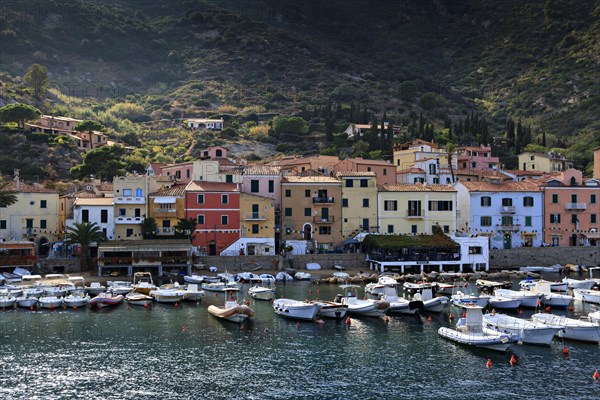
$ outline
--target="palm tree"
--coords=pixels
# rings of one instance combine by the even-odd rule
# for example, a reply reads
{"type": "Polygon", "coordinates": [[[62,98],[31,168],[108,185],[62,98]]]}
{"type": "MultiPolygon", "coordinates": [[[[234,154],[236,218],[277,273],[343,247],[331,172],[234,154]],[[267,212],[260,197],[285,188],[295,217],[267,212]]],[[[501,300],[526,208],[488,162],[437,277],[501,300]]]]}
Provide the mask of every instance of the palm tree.
{"type": "Polygon", "coordinates": [[[96,223],[83,222],[79,223],[75,222],[72,227],[66,227],[66,244],[74,244],[78,243],[80,246],[80,254],[83,270],[89,270],[89,261],[90,257],[89,252],[90,243],[106,240],[106,236],[105,235],[96,223]]]}
{"type": "Polygon", "coordinates": [[[195,231],[197,224],[197,218],[191,218],[187,219],[181,218],[178,222],[175,228],[176,238],[188,238],[192,242],[195,236],[195,231]]]}
{"type": "Polygon", "coordinates": [[[17,202],[17,192],[10,190],[6,190],[10,183],[8,182],[3,182],[0,177],[0,207],[7,207],[17,202]]]}
{"type": "Polygon", "coordinates": [[[452,142],[447,142],[444,148],[447,159],[452,179],[452,183],[456,182],[455,181],[455,177],[453,167],[453,157],[456,152],[457,144],[452,142]]]}

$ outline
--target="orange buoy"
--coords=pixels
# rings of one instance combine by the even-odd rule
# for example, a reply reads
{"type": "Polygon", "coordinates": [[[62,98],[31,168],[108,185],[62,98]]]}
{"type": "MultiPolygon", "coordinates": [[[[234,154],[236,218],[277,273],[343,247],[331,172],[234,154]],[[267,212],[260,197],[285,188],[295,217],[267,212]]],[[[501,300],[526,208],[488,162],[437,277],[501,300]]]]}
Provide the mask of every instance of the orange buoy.
{"type": "Polygon", "coordinates": [[[546,313],[550,313],[551,307],[549,306],[548,305],[545,309],[546,313]]]}
{"type": "Polygon", "coordinates": [[[523,310],[521,309],[519,309],[519,315],[522,316],[523,314],[523,310]]]}
{"type": "Polygon", "coordinates": [[[596,370],[593,375],[594,380],[598,380],[600,377],[600,372],[599,374],[598,370],[596,370]]]}
{"type": "Polygon", "coordinates": [[[299,329],[300,328],[300,324],[299,320],[296,324],[296,329],[299,329]]]}
{"type": "Polygon", "coordinates": [[[563,348],[563,355],[567,356],[569,354],[569,350],[567,346],[565,345],[563,348]]]}
{"type": "Polygon", "coordinates": [[[348,315],[346,319],[346,323],[349,327],[351,324],[351,319],[348,315]]]}
{"type": "Polygon", "coordinates": [[[492,362],[491,358],[488,358],[486,364],[486,366],[488,369],[492,367],[492,362]]]}
{"type": "Polygon", "coordinates": [[[451,322],[454,318],[453,314],[451,313],[449,316],[449,320],[451,320],[451,322]]]}
{"type": "Polygon", "coordinates": [[[463,312],[462,317],[462,318],[466,318],[466,312],[463,312]]]}
{"type": "Polygon", "coordinates": [[[250,300],[248,300],[250,299],[246,300],[245,304],[248,306],[250,305],[250,300]]]}
{"type": "Polygon", "coordinates": [[[427,319],[428,321],[432,321],[432,318],[430,314],[427,319]]]}
{"type": "Polygon", "coordinates": [[[183,332],[187,332],[187,325],[184,325],[183,328],[183,332]]]}
{"type": "Polygon", "coordinates": [[[74,305],[73,308],[76,312],[77,309],[77,305],[74,305]]]}
{"type": "Polygon", "coordinates": [[[516,357],[513,355],[511,355],[511,359],[510,357],[509,363],[511,366],[515,366],[517,363],[516,357]]]}
{"type": "Polygon", "coordinates": [[[385,318],[385,322],[388,323],[390,322],[390,320],[389,316],[386,316],[385,318]]]}
{"type": "Polygon", "coordinates": [[[574,310],[574,306],[573,308],[572,306],[567,309],[571,312],[575,311],[574,310]]]}
{"type": "Polygon", "coordinates": [[[173,305],[175,305],[175,307],[179,307],[179,302],[177,302],[173,305]]]}
{"type": "Polygon", "coordinates": [[[29,308],[30,311],[33,311],[34,307],[33,309],[33,305],[32,304],[29,308]]]}

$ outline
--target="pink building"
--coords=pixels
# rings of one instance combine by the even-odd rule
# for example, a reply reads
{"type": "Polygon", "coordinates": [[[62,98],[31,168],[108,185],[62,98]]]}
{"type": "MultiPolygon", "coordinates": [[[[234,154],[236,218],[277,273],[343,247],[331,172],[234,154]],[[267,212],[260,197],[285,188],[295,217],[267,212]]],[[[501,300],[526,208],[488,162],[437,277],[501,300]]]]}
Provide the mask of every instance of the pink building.
{"type": "Polygon", "coordinates": [[[540,179],[544,196],[544,242],[559,246],[572,246],[589,245],[596,246],[600,245],[600,224],[598,220],[600,213],[600,180],[595,178],[587,179],[583,178],[582,172],[574,169],[570,169],[545,179],[540,179]]]}
{"type": "Polygon", "coordinates": [[[491,169],[499,169],[499,157],[492,157],[491,147],[482,145],[478,147],[469,146],[457,148],[458,158],[458,166],[460,169],[467,170],[479,171],[491,169]]]}
{"type": "Polygon", "coordinates": [[[334,166],[334,172],[374,172],[376,176],[376,184],[379,185],[396,184],[396,169],[394,165],[385,161],[379,160],[368,160],[361,158],[352,158],[348,159],[344,159],[334,166]]]}
{"type": "Polygon", "coordinates": [[[281,205],[281,193],[280,189],[282,176],[280,167],[266,165],[252,165],[243,168],[242,183],[241,192],[247,193],[271,199],[274,201],[275,209],[279,209],[281,205]]]}

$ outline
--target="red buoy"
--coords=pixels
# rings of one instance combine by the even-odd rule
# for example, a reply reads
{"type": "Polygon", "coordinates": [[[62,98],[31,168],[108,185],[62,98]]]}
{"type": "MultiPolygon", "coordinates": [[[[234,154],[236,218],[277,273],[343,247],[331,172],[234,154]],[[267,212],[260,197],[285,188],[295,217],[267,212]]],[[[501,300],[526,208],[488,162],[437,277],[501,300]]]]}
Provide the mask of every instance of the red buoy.
{"type": "Polygon", "coordinates": [[[565,345],[563,348],[563,355],[567,356],[569,354],[569,350],[567,346],[565,345]]]}
{"type": "Polygon", "coordinates": [[[296,324],[296,329],[299,329],[300,328],[300,324],[299,320],[296,324]]]}
{"type": "Polygon", "coordinates": [[[54,309],[54,308],[53,304],[50,304],[50,310],[53,311],[54,309]]]}
{"type": "Polygon", "coordinates": [[[246,300],[245,304],[248,306],[250,305],[250,300],[248,300],[250,299],[246,300]]]}
{"type": "Polygon", "coordinates": [[[218,297],[218,293],[216,291],[214,294],[214,297],[218,297]]]}
{"type": "Polygon", "coordinates": [[[346,319],[346,323],[349,327],[351,324],[351,319],[348,315],[346,319]]]}
{"type": "Polygon", "coordinates": [[[492,367],[492,362],[491,358],[488,358],[486,364],[486,366],[488,369],[492,367]]]}
{"type": "Polygon", "coordinates": [[[516,357],[513,355],[511,355],[511,359],[510,357],[509,363],[511,366],[515,366],[517,363],[516,357]]]}
{"type": "Polygon", "coordinates": [[[548,305],[545,309],[546,313],[550,313],[551,307],[549,306],[548,305]]]}
{"type": "Polygon", "coordinates": [[[309,292],[310,295],[314,294],[313,293],[312,288],[309,292]]]}
{"type": "Polygon", "coordinates": [[[430,314],[427,319],[428,321],[432,321],[432,318],[430,314]]]}
{"type": "Polygon", "coordinates": [[[596,370],[593,375],[594,380],[598,380],[600,377],[600,372],[599,374],[598,370],[596,370]]]}
{"type": "Polygon", "coordinates": [[[572,306],[567,309],[571,312],[575,311],[574,310],[574,306],[573,308],[572,306]]]}
{"type": "Polygon", "coordinates": [[[73,308],[76,312],[77,309],[77,305],[74,305],[73,308]]]}
{"type": "Polygon", "coordinates": [[[149,307],[148,303],[144,303],[144,308],[148,309],[147,308],[149,307]]]}
{"type": "Polygon", "coordinates": [[[451,320],[451,322],[454,318],[452,312],[449,316],[449,320],[451,320]]]}
{"type": "Polygon", "coordinates": [[[30,311],[33,311],[34,307],[33,309],[33,305],[32,304],[29,308],[30,311]]]}
{"type": "Polygon", "coordinates": [[[385,322],[388,323],[389,323],[390,319],[389,316],[386,316],[385,318],[385,322]]]}
{"type": "Polygon", "coordinates": [[[187,332],[187,325],[184,325],[183,328],[183,332],[187,332]]]}
{"type": "Polygon", "coordinates": [[[175,305],[175,307],[179,307],[179,303],[177,302],[173,305],[175,305]]]}
{"type": "Polygon", "coordinates": [[[523,310],[521,309],[519,309],[519,315],[522,316],[523,314],[523,310]]]}
{"type": "Polygon", "coordinates": [[[462,318],[466,318],[466,312],[463,312],[462,317],[462,318]]]}

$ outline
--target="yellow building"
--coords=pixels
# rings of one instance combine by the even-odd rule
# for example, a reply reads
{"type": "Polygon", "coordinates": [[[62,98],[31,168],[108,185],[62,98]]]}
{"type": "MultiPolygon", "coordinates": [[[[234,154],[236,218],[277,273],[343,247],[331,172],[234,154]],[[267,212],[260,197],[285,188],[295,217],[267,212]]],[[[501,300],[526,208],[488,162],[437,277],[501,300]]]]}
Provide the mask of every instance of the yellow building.
{"type": "Polygon", "coordinates": [[[377,175],[373,172],[339,172],[335,175],[341,182],[341,203],[342,225],[341,223],[342,235],[344,238],[353,237],[362,232],[379,232],[377,202],[377,197],[378,191],[376,183],[377,175]]]}
{"type": "Polygon", "coordinates": [[[456,230],[456,191],[452,186],[442,185],[430,185],[416,184],[414,185],[383,185],[378,187],[378,209],[380,233],[393,234],[430,234],[434,231],[432,226],[439,225],[447,234],[456,230]]]}
{"type": "Polygon", "coordinates": [[[40,185],[26,184],[17,180],[11,182],[5,190],[16,192],[17,202],[7,207],[0,207],[0,238],[6,241],[23,240],[34,242],[37,254],[46,255],[49,248],[46,244],[55,240],[60,236],[59,225],[59,196],[57,191],[46,188],[40,185]]]}
{"type": "MultiPolygon", "coordinates": [[[[440,168],[448,168],[448,162],[445,150],[440,148],[437,144],[419,139],[408,143],[397,144],[393,147],[393,162],[396,167],[397,171],[402,171],[407,169],[413,167],[416,162],[432,159],[440,159],[440,168]]],[[[453,166],[456,170],[456,165],[453,166]]]]}
{"type": "Polygon", "coordinates": [[[546,154],[533,152],[525,152],[518,155],[518,168],[524,171],[534,171],[551,172],[549,173],[564,171],[573,168],[573,162],[563,157],[562,155],[551,153],[546,154]]]}
{"type": "Polygon", "coordinates": [[[247,193],[240,193],[240,238],[274,238],[275,218],[275,213],[274,200],[264,197],[247,193]]]}
{"type": "Polygon", "coordinates": [[[600,179],[600,147],[598,147],[594,149],[594,154],[593,158],[594,162],[593,167],[593,178],[598,179],[600,179]]]}
{"type": "Polygon", "coordinates": [[[175,236],[175,229],[180,219],[185,219],[185,189],[186,185],[179,185],[164,189],[149,194],[148,203],[148,216],[156,221],[157,229],[156,233],[158,237],[171,237],[175,236]]]}
{"type": "Polygon", "coordinates": [[[341,207],[341,181],[333,177],[322,175],[316,176],[287,176],[282,179],[281,188],[282,194],[281,198],[282,208],[281,218],[282,240],[305,240],[310,242],[321,250],[332,249],[342,241],[341,207]]]}

